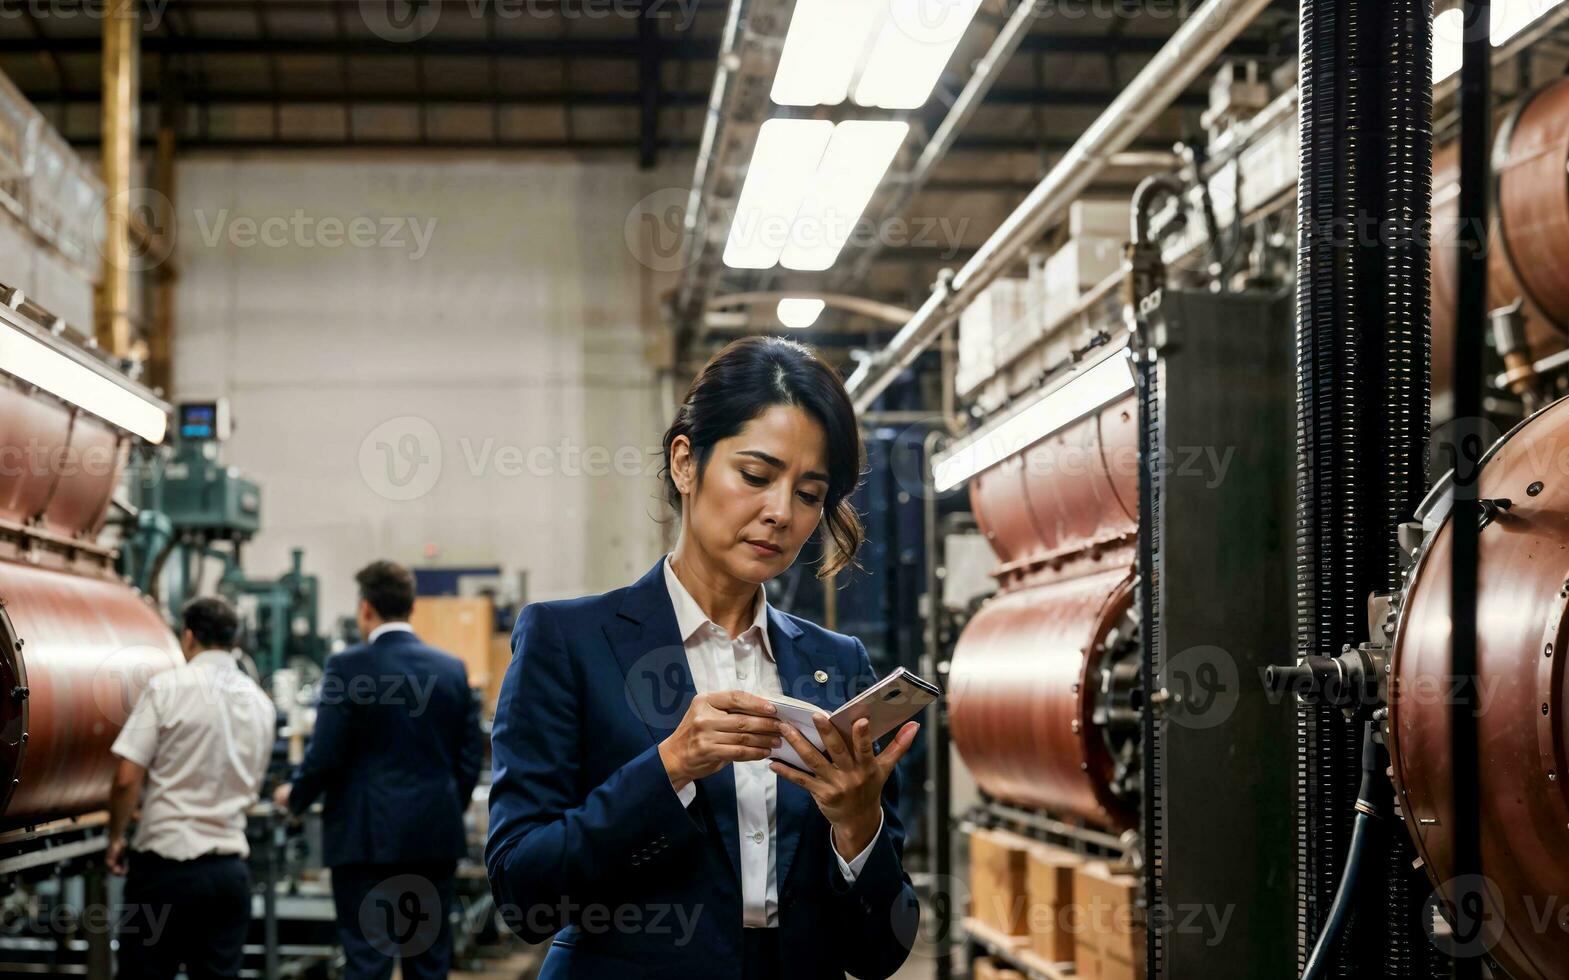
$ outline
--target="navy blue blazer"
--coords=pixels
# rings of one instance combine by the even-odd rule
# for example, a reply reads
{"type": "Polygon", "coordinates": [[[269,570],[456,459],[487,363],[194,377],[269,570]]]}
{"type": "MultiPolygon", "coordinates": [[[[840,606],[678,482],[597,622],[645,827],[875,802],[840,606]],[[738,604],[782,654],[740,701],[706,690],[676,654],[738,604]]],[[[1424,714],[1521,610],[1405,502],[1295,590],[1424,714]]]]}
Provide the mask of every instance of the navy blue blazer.
{"type": "Polygon", "coordinates": [[[361,863],[398,864],[454,861],[468,853],[462,820],[483,763],[483,735],[479,726],[477,701],[469,687],[465,665],[458,658],[422,643],[411,631],[394,631],[326,658],[314,733],[293,779],[288,807],[299,814],[324,793],[323,834],[324,863],[331,867],[361,863]]]}
{"type": "MultiPolygon", "coordinates": [[[[683,809],[656,748],[678,725],[696,692],[659,562],[634,585],[597,596],[532,604],[523,609],[513,634],[514,655],[501,690],[492,737],[493,774],[486,864],[494,896],[508,926],[532,944],[554,937],[539,980],[735,977],[742,975],[743,920],[734,768],[698,780],[697,799],[683,809]]],[[[897,773],[884,786],[884,828],[854,884],[845,881],[832,850],[830,826],[806,791],[782,779],[777,781],[777,873],[782,976],[797,978],[887,978],[905,962],[919,920],[918,900],[901,863],[904,832],[897,815],[897,773]]],[[[833,710],[874,678],[861,642],[769,608],[769,638],[784,693],[833,710]]]]}

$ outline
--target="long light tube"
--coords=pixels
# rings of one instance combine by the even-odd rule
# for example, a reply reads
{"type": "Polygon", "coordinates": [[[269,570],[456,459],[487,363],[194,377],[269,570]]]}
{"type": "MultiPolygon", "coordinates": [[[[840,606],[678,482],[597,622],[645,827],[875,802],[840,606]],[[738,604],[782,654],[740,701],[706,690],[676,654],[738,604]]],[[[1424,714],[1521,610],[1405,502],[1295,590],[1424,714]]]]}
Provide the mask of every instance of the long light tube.
{"type": "Polygon", "coordinates": [[[771,119],[761,125],[722,259],[729,268],[764,269],[775,267],[790,237],[803,197],[807,194],[835,128],[831,120],[771,119]]]}
{"type": "MultiPolygon", "coordinates": [[[[1436,85],[1460,70],[1462,45],[1466,30],[1465,14],[1461,8],[1453,8],[1435,16],[1433,24],[1433,80],[1436,85]]],[[[1489,39],[1492,47],[1500,47],[1553,9],[1561,5],[1565,0],[1509,0],[1493,4],[1489,39]]]]}
{"type": "Polygon", "coordinates": [[[799,297],[787,297],[779,301],[776,311],[781,324],[793,329],[806,329],[814,325],[826,307],[826,302],[822,299],[799,297]]]}
{"type": "Polygon", "coordinates": [[[854,88],[854,99],[859,105],[889,109],[915,109],[925,104],[981,4],[981,0],[946,0],[937,4],[927,0],[886,0],[887,11],[854,88]]]}
{"type": "Polygon", "coordinates": [[[770,95],[776,104],[790,106],[838,105],[846,99],[869,36],[878,22],[886,0],[797,0],[770,95]]]}
{"type": "Polygon", "coordinates": [[[778,260],[786,268],[798,271],[822,271],[833,267],[908,133],[909,127],[906,122],[853,120],[838,124],[800,207],[789,241],[778,260]]]}
{"type": "Polygon", "coordinates": [[[1125,351],[1119,351],[1072,375],[1057,387],[1027,403],[1011,414],[977,431],[933,459],[934,488],[938,492],[945,492],[1133,391],[1134,383],[1131,364],[1125,351]]]}
{"type": "Polygon", "coordinates": [[[0,370],[49,393],[152,443],[162,443],[167,430],[168,417],[162,408],[47,345],[13,325],[0,323],[0,370]]]}

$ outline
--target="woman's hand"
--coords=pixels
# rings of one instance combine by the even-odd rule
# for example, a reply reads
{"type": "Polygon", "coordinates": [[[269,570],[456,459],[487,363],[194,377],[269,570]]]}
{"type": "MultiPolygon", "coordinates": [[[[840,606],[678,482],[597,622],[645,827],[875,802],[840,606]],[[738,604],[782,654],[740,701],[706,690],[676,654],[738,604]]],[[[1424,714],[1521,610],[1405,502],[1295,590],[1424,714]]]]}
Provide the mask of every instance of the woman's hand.
{"type": "Polygon", "coordinates": [[[781,723],[774,718],[777,709],[767,700],[745,692],[733,690],[696,695],[677,729],[659,745],[659,752],[672,785],[678,792],[691,782],[714,773],[733,762],[766,760],[772,748],[780,745],[781,723]]]}
{"type": "Polygon", "coordinates": [[[776,774],[808,791],[833,829],[834,843],[841,857],[851,859],[869,847],[881,824],[881,799],[883,787],[894,767],[911,746],[920,724],[908,721],[880,755],[876,754],[870,734],[870,724],[864,717],[854,724],[849,745],[825,714],[814,715],[814,722],[830,756],[826,757],[790,724],[782,725],[784,737],[811,770],[810,775],[777,761],[769,766],[776,774]]]}

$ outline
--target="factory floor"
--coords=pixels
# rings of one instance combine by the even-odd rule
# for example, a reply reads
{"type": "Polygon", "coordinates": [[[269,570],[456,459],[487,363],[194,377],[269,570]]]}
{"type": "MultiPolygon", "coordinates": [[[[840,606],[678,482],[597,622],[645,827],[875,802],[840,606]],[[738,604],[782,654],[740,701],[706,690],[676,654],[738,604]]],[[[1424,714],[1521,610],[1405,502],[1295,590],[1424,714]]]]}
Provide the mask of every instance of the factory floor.
{"type": "MultiPolygon", "coordinates": [[[[521,951],[506,957],[486,962],[486,968],[481,971],[454,971],[450,974],[451,980],[532,980],[538,965],[534,951],[521,951]]],[[[935,974],[934,964],[927,948],[922,944],[916,948],[902,969],[891,980],[932,980],[935,974]]]]}

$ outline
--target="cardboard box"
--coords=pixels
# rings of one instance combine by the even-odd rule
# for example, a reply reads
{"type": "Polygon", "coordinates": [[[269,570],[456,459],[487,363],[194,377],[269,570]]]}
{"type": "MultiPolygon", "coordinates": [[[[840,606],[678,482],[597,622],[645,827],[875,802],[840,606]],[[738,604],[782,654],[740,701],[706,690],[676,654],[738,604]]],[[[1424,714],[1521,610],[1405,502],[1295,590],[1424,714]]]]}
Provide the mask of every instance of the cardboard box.
{"type": "Polygon", "coordinates": [[[1028,935],[1027,855],[1035,842],[1012,833],[982,829],[974,832],[970,839],[971,915],[985,924],[1007,935],[1019,936],[1028,935]]]}
{"type": "Polygon", "coordinates": [[[1073,238],[1045,262],[1041,278],[1042,297],[1040,302],[1043,322],[1052,323],[1064,316],[1078,303],[1081,297],[1105,279],[1121,270],[1123,239],[1116,237],[1089,234],[1073,238]]]}
{"type": "Polygon", "coordinates": [[[470,686],[483,689],[488,686],[490,678],[491,644],[494,631],[493,609],[489,597],[424,596],[416,599],[410,622],[415,632],[423,642],[458,657],[466,664],[470,686]]]}
{"type": "Polygon", "coordinates": [[[1031,849],[1027,859],[1027,891],[1029,898],[1029,927],[1032,951],[1038,956],[1051,963],[1073,962],[1074,958],[1074,933],[1071,927],[1071,907],[1074,900],[1073,882],[1076,871],[1084,862],[1080,856],[1060,848],[1041,845],[1031,849]]]}
{"type": "Polygon", "coordinates": [[[1025,980],[1025,975],[1020,971],[1010,968],[999,968],[996,972],[997,980],[1025,980]]]}
{"type": "Polygon", "coordinates": [[[1073,886],[1075,962],[1088,962],[1101,980],[1135,980],[1143,975],[1145,962],[1145,920],[1138,903],[1143,883],[1138,876],[1110,868],[1103,862],[1087,862],[1075,872],[1073,886]]]}
{"type": "Polygon", "coordinates": [[[1032,342],[1038,334],[1039,321],[1032,308],[1036,292],[1028,280],[1004,278],[994,281],[960,314],[955,382],[957,391],[962,396],[989,380],[1013,356],[1032,342]]]}
{"type": "Polygon", "coordinates": [[[978,957],[973,962],[971,975],[973,980],[997,980],[997,968],[993,960],[989,957],[978,957]]]}

